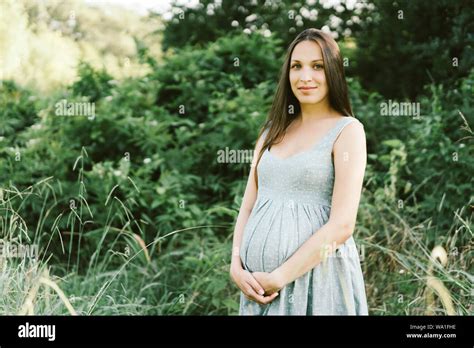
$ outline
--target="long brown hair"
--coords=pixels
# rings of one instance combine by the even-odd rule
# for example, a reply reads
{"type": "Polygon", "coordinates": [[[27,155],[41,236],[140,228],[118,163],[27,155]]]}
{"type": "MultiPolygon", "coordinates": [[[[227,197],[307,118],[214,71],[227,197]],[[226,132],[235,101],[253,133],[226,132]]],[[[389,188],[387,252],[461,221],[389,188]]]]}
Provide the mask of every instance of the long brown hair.
{"type": "Polygon", "coordinates": [[[312,27],[301,32],[289,45],[283,65],[280,71],[280,77],[272,105],[268,114],[265,122],[259,133],[258,139],[268,127],[268,131],[263,144],[258,156],[258,160],[255,166],[254,177],[255,182],[258,189],[258,179],[257,168],[263,153],[275,143],[281,141],[285,131],[290,124],[299,114],[301,110],[300,103],[292,91],[289,79],[289,71],[292,52],[297,44],[306,40],[311,40],[319,44],[322,52],[324,64],[324,70],[328,86],[329,105],[342,115],[353,116],[351,105],[348,96],[348,91],[345,76],[342,57],[338,46],[335,40],[328,34],[312,27]]]}

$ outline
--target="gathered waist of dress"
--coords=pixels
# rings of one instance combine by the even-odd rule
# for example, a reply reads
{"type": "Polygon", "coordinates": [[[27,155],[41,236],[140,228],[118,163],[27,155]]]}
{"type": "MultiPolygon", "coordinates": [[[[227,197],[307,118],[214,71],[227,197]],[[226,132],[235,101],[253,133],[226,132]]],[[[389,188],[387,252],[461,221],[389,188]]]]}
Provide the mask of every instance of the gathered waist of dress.
{"type": "Polygon", "coordinates": [[[330,200],[325,198],[318,195],[313,192],[303,191],[288,191],[273,190],[266,188],[262,187],[258,189],[257,198],[265,198],[278,201],[282,201],[286,204],[297,204],[322,205],[330,207],[331,205],[330,200]]]}

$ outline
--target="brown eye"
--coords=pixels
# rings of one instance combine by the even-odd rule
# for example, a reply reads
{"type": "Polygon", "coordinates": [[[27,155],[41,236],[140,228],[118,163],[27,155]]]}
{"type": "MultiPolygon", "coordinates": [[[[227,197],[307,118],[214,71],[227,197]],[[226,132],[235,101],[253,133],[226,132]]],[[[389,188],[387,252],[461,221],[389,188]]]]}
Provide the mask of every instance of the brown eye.
{"type": "Polygon", "coordinates": [[[323,65],[319,64],[315,64],[315,65],[318,70],[323,69],[323,65]]]}

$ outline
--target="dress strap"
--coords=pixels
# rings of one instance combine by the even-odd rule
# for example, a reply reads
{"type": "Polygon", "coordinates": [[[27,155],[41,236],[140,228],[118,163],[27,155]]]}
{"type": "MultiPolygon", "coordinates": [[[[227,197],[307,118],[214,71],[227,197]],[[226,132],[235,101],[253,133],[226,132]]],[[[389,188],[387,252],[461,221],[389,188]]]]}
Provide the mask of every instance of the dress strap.
{"type": "Polygon", "coordinates": [[[266,139],[267,134],[269,130],[269,127],[268,127],[266,128],[265,128],[261,136],[263,138],[261,139],[266,139]]]}
{"type": "Polygon", "coordinates": [[[271,125],[271,121],[269,122],[268,123],[261,136],[264,139],[266,139],[266,137],[271,125]]]}
{"type": "Polygon", "coordinates": [[[357,122],[361,124],[363,124],[354,117],[350,116],[346,117],[345,117],[337,122],[337,123],[330,132],[328,139],[328,142],[332,145],[333,145],[341,133],[344,128],[349,124],[355,122],[357,122]]]}

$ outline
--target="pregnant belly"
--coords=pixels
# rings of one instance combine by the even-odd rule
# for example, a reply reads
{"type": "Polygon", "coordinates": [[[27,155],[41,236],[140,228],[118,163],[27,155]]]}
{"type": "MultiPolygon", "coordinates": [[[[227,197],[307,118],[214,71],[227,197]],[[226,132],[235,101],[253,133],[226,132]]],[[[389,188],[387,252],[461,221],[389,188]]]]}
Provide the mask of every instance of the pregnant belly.
{"type": "Polygon", "coordinates": [[[321,227],[322,220],[311,214],[309,210],[302,207],[299,209],[282,207],[281,209],[275,210],[270,210],[261,214],[251,214],[244,230],[244,234],[240,252],[240,256],[245,269],[251,272],[271,272],[283,263],[315,232],[321,227]]]}

